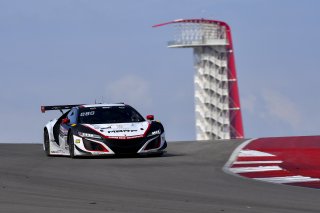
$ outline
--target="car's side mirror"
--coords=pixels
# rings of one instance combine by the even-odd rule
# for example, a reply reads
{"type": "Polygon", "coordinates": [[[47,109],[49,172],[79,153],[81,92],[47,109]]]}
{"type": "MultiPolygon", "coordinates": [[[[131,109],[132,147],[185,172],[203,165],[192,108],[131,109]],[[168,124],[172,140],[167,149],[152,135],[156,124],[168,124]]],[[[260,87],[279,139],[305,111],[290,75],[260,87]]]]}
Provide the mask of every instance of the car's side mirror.
{"type": "Polygon", "coordinates": [[[62,124],[66,124],[70,123],[70,119],[66,118],[65,118],[63,119],[62,120],[62,124]]]}
{"type": "Polygon", "coordinates": [[[154,120],[154,115],[147,115],[146,118],[148,120],[152,120],[150,121],[154,120]]]}

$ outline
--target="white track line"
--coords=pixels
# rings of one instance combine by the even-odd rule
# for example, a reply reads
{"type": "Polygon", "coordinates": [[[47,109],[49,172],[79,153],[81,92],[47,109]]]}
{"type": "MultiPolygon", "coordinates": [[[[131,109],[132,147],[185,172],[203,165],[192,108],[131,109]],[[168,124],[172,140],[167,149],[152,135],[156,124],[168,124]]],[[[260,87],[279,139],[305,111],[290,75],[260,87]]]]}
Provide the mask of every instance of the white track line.
{"type": "Polygon", "coordinates": [[[243,142],[235,149],[226,163],[223,168],[223,172],[224,171],[229,174],[234,175],[236,175],[231,171],[230,170],[231,165],[235,162],[238,157],[238,155],[243,148],[250,143],[255,140],[256,140],[256,138],[254,139],[247,140],[243,142]]]}
{"type": "Polygon", "coordinates": [[[254,178],[254,179],[262,181],[270,182],[275,183],[290,183],[305,182],[320,181],[320,179],[318,178],[314,178],[303,176],[286,176],[284,177],[280,177],[262,178],[254,178]]]}
{"type": "Polygon", "coordinates": [[[268,153],[255,150],[241,150],[238,156],[239,157],[271,157],[275,156],[275,155],[268,153]]]}
{"type": "Polygon", "coordinates": [[[278,166],[259,166],[257,167],[247,167],[233,168],[229,168],[230,171],[236,173],[243,173],[254,172],[258,172],[275,171],[279,171],[284,170],[278,166]]]}
{"type": "Polygon", "coordinates": [[[234,165],[249,164],[280,164],[284,161],[280,161],[281,160],[277,161],[237,161],[233,163],[234,165]]]}

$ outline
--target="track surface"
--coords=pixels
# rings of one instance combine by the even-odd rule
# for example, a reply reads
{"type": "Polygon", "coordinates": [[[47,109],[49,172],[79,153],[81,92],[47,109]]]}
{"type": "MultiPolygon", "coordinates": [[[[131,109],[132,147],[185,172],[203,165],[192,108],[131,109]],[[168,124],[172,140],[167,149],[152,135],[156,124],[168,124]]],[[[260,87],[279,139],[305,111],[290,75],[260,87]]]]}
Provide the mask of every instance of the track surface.
{"type": "Polygon", "coordinates": [[[228,159],[233,150],[239,145],[239,141],[217,142],[207,142],[169,143],[168,152],[164,157],[136,158],[74,159],[63,157],[45,157],[41,145],[17,145],[0,144],[0,212],[52,212],[56,213],[69,212],[173,212],[263,212],[300,212],[320,212],[320,190],[267,183],[237,177],[224,173],[221,169],[228,159]]]}

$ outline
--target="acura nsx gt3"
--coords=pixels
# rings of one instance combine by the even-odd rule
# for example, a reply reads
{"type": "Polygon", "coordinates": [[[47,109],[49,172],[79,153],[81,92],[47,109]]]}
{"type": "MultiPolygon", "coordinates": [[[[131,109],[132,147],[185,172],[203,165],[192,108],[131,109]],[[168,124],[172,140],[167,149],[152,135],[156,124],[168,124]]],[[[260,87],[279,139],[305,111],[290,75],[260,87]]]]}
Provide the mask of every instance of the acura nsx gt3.
{"type": "Polygon", "coordinates": [[[44,135],[43,147],[45,152],[48,156],[55,155],[66,155],[72,157],[103,155],[128,154],[162,154],[167,146],[163,125],[160,122],[154,121],[154,115],[148,115],[145,120],[133,107],[125,104],[96,104],[92,105],[70,105],[48,106],[42,106],[40,111],[44,112],[50,110],[59,110],[63,112],[62,116],[47,123],[44,128],[43,137],[44,135]],[[61,110],[67,110],[65,113],[61,110]]]}

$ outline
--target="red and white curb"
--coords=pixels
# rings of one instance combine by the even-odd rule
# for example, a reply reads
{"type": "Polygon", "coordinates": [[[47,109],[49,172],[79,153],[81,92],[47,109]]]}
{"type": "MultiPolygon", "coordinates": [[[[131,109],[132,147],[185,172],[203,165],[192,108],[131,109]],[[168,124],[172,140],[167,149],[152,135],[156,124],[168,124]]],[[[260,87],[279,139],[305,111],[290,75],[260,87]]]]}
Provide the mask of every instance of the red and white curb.
{"type": "Polygon", "coordinates": [[[244,142],[233,152],[230,158],[223,168],[225,172],[244,177],[251,178],[255,180],[268,182],[282,184],[296,184],[310,182],[316,182],[320,181],[320,178],[311,177],[307,176],[295,174],[282,167],[284,160],[273,154],[266,151],[256,150],[247,149],[249,144],[256,139],[252,139],[244,142]]]}

